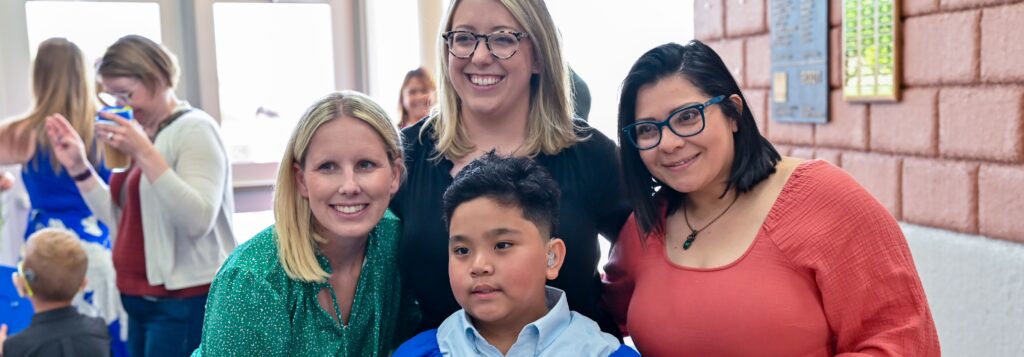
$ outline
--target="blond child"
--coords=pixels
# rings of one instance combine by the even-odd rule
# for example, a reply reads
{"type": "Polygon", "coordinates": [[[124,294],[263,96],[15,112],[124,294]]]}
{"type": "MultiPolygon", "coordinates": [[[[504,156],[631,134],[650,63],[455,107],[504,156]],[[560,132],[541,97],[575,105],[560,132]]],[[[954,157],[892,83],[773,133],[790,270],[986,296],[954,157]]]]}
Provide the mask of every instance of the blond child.
{"type": "Polygon", "coordinates": [[[6,357],[27,356],[106,356],[110,354],[110,339],[105,322],[99,318],[82,315],[71,304],[73,298],[87,286],[85,277],[88,260],[79,240],[72,232],[63,229],[47,228],[36,232],[28,238],[24,252],[24,258],[18,265],[18,270],[12,277],[16,290],[31,301],[35,314],[29,327],[2,342],[3,348],[0,353],[6,357]]]}

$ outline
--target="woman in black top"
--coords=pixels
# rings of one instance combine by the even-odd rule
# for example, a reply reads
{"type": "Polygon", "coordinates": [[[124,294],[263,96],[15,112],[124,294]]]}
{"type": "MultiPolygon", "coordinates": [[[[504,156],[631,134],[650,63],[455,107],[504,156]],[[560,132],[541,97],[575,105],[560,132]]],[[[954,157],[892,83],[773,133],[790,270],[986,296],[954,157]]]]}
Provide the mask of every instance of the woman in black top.
{"type": "Polygon", "coordinates": [[[452,2],[445,18],[440,54],[439,108],[425,120],[403,130],[408,178],[392,202],[390,209],[402,219],[403,231],[399,249],[399,257],[404,279],[415,294],[423,314],[421,330],[437,327],[447,317],[460,308],[451,292],[447,271],[448,232],[441,217],[443,193],[452,182],[452,177],[474,159],[491,150],[503,155],[532,157],[549,170],[561,187],[560,218],[554,235],[565,240],[567,251],[562,271],[550,285],[565,290],[570,308],[598,322],[604,331],[619,335],[617,327],[598,306],[601,286],[597,268],[599,257],[598,234],[614,238],[631,211],[621,191],[614,142],[582,121],[573,121],[568,72],[562,59],[560,40],[543,1],[521,0],[502,2],[490,0],[463,0],[452,2]]]}

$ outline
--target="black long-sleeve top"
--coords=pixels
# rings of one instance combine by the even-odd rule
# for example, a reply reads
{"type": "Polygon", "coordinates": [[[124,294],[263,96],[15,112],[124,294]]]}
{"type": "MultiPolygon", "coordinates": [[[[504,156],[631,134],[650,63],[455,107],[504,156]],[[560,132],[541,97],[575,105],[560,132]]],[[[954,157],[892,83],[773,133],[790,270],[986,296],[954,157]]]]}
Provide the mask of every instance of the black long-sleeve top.
{"type": "MultiPolygon", "coordinates": [[[[577,120],[577,136],[589,138],[553,155],[540,154],[534,159],[549,171],[561,188],[560,215],[555,236],[563,239],[567,248],[565,260],[558,277],[548,284],[566,291],[570,308],[598,322],[603,331],[619,336],[620,332],[608,314],[600,308],[601,284],[597,268],[600,255],[598,233],[613,240],[632,210],[622,192],[614,142],[582,121],[577,120]]],[[[399,247],[399,262],[404,284],[411,288],[421,308],[422,320],[419,330],[437,328],[445,318],[460,309],[451,291],[448,273],[448,230],[443,221],[442,196],[453,180],[450,173],[454,165],[449,159],[432,160],[437,155],[431,132],[419,133],[426,120],[402,130],[407,179],[391,203],[391,210],[401,218],[403,227],[399,247]]]]}

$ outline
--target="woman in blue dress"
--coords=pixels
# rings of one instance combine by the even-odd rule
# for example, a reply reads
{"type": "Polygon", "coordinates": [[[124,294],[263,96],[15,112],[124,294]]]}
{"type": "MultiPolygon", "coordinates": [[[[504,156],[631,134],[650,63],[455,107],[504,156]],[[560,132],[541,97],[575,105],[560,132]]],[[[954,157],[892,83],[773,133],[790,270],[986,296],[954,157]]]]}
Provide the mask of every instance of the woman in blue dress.
{"type": "Polygon", "coordinates": [[[116,287],[110,251],[111,239],[109,228],[95,217],[84,202],[71,176],[55,159],[45,131],[45,117],[57,113],[62,114],[86,142],[94,143],[88,152],[89,159],[95,166],[100,177],[106,181],[111,172],[102,164],[102,151],[93,138],[93,120],[97,108],[94,91],[94,82],[89,75],[83,53],[74,43],[62,38],[51,38],[41,43],[36,54],[32,72],[32,91],[35,104],[26,116],[0,124],[0,164],[22,164],[21,177],[32,205],[24,237],[44,228],[53,227],[63,228],[75,232],[82,241],[89,258],[88,283],[84,294],[74,304],[84,313],[103,317],[111,329],[114,351],[123,351],[121,340],[124,335],[118,321],[125,317],[116,287]]]}

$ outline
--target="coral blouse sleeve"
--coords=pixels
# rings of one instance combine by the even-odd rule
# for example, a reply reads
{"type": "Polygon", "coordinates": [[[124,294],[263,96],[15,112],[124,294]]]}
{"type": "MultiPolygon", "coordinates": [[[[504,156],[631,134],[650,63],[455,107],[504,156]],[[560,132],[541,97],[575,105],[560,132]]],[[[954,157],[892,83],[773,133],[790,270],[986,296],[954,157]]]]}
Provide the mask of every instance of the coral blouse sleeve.
{"type": "Polygon", "coordinates": [[[626,319],[631,299],[635,286],[636,263],[643,248],[640,239],[640,234],[634,216],[630,215],[628,219],[621,229],[618,238],[611,248],[610,255],[608,262],[604,267],[605,273],[603,280],[603,303],[607,311],[612,317],[624,336],[629,335],[626,325],[626,319]]]}
{"type": "Polygon", "coordinates": [[[793,205],[787,219],[776,223],[775,241],[799,269],[810,269],[819,287],[826,318],[835,338],[835,355],[843,356],[940,356],[939,344],[932,316],[907,243],[897,222],[879,202],[845,172],[828,164],[817,165],[818,173],[801,177],[800,189],[782,193],[791,197],[779,200],[793,205]]]}

